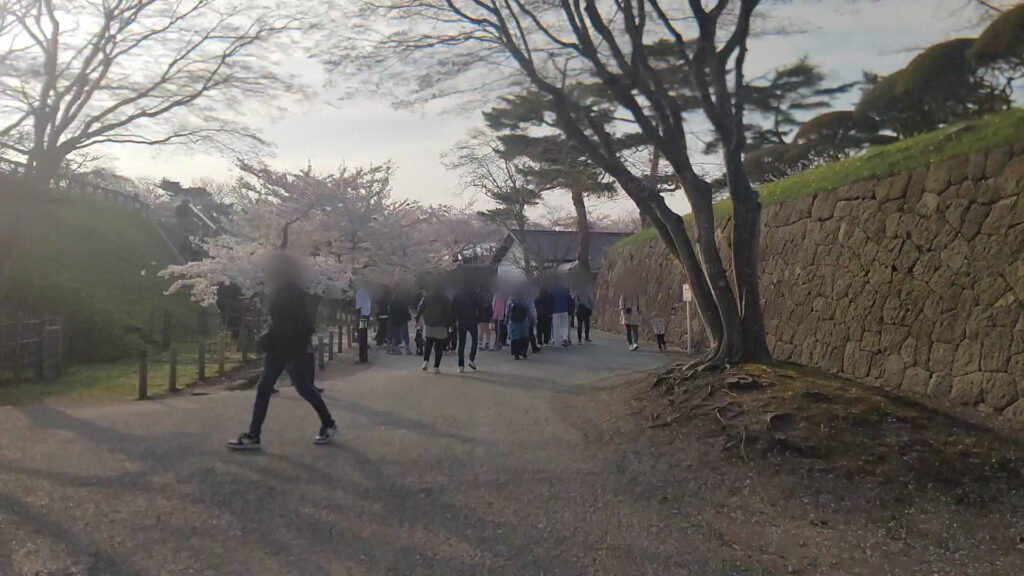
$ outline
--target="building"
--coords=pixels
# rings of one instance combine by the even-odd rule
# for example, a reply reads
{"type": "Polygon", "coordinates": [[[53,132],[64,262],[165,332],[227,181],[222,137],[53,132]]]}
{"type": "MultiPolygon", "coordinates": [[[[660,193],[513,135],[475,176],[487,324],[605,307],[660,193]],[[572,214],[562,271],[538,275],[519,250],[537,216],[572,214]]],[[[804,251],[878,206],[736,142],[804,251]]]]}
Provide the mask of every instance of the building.
{"type": "MultiPolygon", "coordinates": [[[[560,271],[570,271],[576,267],[578,240],[578,234],[574,231],[532,230],[515,230],[509,232],[496,251],[492,261],[496,265],[498,278],[505,280],[517,280],[542,273],[560,271]]],[[[605,250],[616,243],[632,234],[626,233],[590,232],[589,264],[592,274],[596,275],[600,268],[605,250]]]]}

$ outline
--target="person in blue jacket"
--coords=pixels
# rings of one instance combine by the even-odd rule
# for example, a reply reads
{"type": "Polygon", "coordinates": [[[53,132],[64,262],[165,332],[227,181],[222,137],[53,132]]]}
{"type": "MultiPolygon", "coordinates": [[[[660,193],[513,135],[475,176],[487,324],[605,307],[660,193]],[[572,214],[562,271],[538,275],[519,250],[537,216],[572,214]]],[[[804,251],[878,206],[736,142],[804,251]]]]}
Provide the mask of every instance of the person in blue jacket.
{"type": "Polygon", "coordinates": [[[571,304],[571,295],[567,287],[562,283],[558,282],[553,285],[549,291],[551,301],[552,323],[552,341],[558,343],[564,347],[569,346],[570,342],[569,329],[569,312],[571,304]]]}

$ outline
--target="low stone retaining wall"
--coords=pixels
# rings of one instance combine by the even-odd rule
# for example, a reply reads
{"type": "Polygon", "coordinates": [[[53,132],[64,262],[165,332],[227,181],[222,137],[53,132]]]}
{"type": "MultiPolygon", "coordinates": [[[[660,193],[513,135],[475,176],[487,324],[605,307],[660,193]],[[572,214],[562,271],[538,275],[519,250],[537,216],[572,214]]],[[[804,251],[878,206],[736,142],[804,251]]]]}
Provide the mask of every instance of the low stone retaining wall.
{"type": "MultiPolygon", "coordinates": [[[[937,162],[905,174],[868,181],[766,207],[763,213],[761,287],[769,343],[776,358],[800,363],[914,396],[925,396],[954,405],[970,405],[1024,427],[1024,175],[1024,146],[1000,148],[937,162]]],[[[682,300],[683,270],[658,240],[608,250],[599,280],[597,320],[604,329],[618,330],[617,297],[625,291],[637,291],[648,308],[667,313],[682,300]]],[[[679,313],[672,316],[670,338],[682,342],[686,324],[679,313]]],[[[718,234],[720,245],[729,246],[728,222],[723,222],[718,234]]]]}

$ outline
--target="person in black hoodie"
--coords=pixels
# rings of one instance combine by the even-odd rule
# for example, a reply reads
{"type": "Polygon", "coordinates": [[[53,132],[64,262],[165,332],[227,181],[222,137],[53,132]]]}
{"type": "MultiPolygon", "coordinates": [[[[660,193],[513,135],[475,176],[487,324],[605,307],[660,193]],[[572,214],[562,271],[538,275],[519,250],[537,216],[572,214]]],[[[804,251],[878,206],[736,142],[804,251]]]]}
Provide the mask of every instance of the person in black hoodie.
{"type": "Polygon", "coordinates": [[[459,372],[465,372],[466,361],[465,352],[467,336],[471,337],[471,346],[468,365],[473,370],[477,369],[475,362],[478,346],[478,320],[480,312],[480,304],[477,292],[471,288],[468,284],[464,284],[460,290],[453,296],[452,302],[453,312],[457,333],[457,347],[459,372]]]}
{"type": "Polygon", "coordinates": [[[404,350],[405,355],[411,355],[409,332],[408,324],[412,317],[407,300],[401,290],[396,290],[389,305],[390,339],[390,346],[389,353],[394,354],[400,354],[404,350]]]}
{"type": "Polygon", "coordinates": [[[261,429],[264,422],[275,383],[283,372],[287,371],[292,382],[298,393],[313,406],[321,421],[321,427],[313,442],[326,445],[337,433],[337,426],[323,399],[313,386],[313,363],[309,361],[312,348],[311,338],[315,331],[314,322],[308,302],[308,295],[297,282],[300,272],[298,263],[283,251],[273,257],[268,267],[268,280],[272,287],[270,301],[270,326],[268,331],[260,337],[260,345],[265,353],[264,369],[259,381],[249,431],[228,442],[228,447],[233,450],[252,450],[260,448],[261,429]]]}
{"type": "Polygon", "coordinates": [[[426,293],[419,306],[416,316],[417,323],[422,322],[424,327],[425,343],[424,348],[422,370],[427,372],[432,349],[434,353],[434,373],[440,374],[440,365],[444,347],[453,321],[452,314],[452,304],[445,292],[439,286],[426,293]]]}

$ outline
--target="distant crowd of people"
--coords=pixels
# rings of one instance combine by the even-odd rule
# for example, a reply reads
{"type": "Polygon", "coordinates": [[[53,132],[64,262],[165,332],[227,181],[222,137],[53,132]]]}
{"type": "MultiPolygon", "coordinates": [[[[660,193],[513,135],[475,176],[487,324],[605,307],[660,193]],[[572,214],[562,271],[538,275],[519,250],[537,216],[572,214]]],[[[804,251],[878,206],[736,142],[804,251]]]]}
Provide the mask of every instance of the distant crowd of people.
{"type": "MultiPolygon", "coordinates": [[[[356,304],[361,316],[376,323],[374,341],[378,347],[386,347],[388,354],[419,355],[422,359],[422,370],[439,373],[444,352],[456,352],[458,360],[457,371],[476,370],[477,351],[499,351],[507,346],[514,360],[522,360],[551,346],[567,347],[591,342],[591,321],[594,310],[594,297],[588,282],[581,282],[571,288],[567,277],[553,276],[538,282],[521,282],[516,285],[462,282],[438,282],[430,288],[421,288],[414,294],[387,286],[381,287],[373,300],[365,289],[357,293],[356,304]],[[415,335],[410,338],[410,323],[415,327],[415,335]]],[[[618,301],[629,350],[639,350],[639,328],[642,317],[639,297],[623,294],[618,301]]],[[[664,336],[667,322],[656,313],[650,321],[661,351],[667,349],[664,336]]]]}

